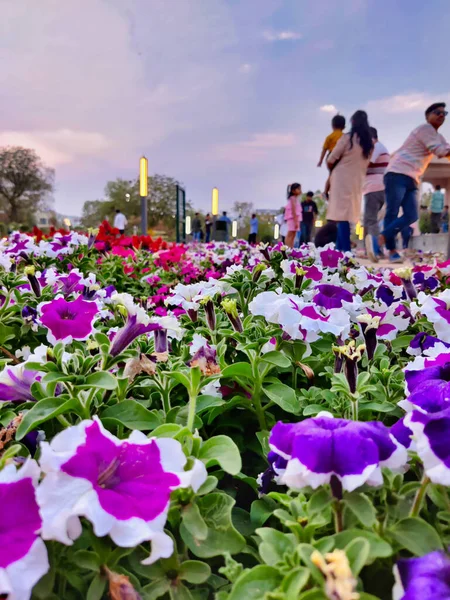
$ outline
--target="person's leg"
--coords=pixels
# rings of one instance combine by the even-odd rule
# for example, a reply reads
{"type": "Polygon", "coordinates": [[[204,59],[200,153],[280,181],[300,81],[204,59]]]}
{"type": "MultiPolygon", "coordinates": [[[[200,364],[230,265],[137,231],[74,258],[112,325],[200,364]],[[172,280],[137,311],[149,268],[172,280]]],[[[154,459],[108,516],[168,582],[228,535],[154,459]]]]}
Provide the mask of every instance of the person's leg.
{"type": "Polygon", "coordinates": [[[432,211],[431,216],[431,232],[434,233],[439,233],[440,231],[441,217],[441,213],[433,213],[432,211]]]}
{"type": "MultiPolygon", "coordinates": [[[[411,222],[405,215],[405,198],[415,190],[417,193],[417,188],[413,179],[404,175],[393,173],[387,173],[385,177],[385,183],[386,213],[384,220],[384,228],[382,235],[386,243],[386,247],[392,255],[396,253],[396,236],[403,228],[411,222]],[[404,213],[400,219],[398,216],[399,210],[402,205],[404,213]]],[[[406,203],[409,207],[409,202],[406,203]]]]}
{"type": "Polygon", "coordinates": [[[312,223],[305,223],[305,237],[304,242],[306,243],[310,243],[311,239],[312,231],[312,223]]]}
{"type": "Polygon", "coordinates": [[[288,231],[286,238],[286,246],[290,247],[288,248],[293,248],[296,235],[296,231],[288,231]]]}

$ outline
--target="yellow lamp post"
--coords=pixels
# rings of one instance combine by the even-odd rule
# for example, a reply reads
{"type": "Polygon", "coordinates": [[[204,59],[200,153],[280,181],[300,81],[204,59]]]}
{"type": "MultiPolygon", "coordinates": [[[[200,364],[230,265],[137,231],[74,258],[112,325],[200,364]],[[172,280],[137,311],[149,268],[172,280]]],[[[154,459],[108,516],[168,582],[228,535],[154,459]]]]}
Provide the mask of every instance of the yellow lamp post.
{"type": "Polygon", "coordinates": [[[144,155],[140,160],[140,183],[139,190],[140,188],[141,208],[141,231],[142,235],[147,235],[147,208],[148,186],[148,160],[144,155]]]}
{"type": "Polygon", "coordinates": [[[215,216],[217,217],[219,213],[219,191],[217,187],[214,187],[212,191],[212,207],[211,212],[213,217],[215,216]]]}

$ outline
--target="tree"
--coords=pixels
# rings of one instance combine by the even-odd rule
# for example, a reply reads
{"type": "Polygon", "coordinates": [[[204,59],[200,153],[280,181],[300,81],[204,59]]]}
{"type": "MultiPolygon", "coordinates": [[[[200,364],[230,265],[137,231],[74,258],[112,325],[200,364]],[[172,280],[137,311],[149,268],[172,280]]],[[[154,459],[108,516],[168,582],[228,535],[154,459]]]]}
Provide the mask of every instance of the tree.
{"type": "Polygon", "coordinates": [[[253,210],[253,203],[249,202],[237,202],[237,200],[234,204],[233,209],[233,213],[242,217],[243,218],[248,217],[252,214],[253,210]]]}
{"type": "Polygon", "coordinates": [[[27,218],[30,214],[34,213],[47,194],[53,190],[54,171],[45,166],[34,150],[20,147],[6,147],[0,149],[0,202],[8,213],[10,222],[19,222],[21,218],[27,218]]]}
{"type": "MultiPolygon", "coordinates": [[[[139,179],[127,180],[118,178],[107,183],[105,187],[105,200],[86,201],[83,208],[82,223],[84,227],[95,227],[105,219],[112,221],[115,209],[120,209],[127,217],[130,225],[138,224],[140,220],[140,210],[139,179]]],[[[175,227],[176,205],[176,186],[180,184],[174,178],[156,174],[148,178],[148,188],[149,192],[148,203],[148,223],[150,228],[163,225],[168,232],[174,231],[175,227]]],[[[187,202],[186,210],[191,207],[187,202]]]]}

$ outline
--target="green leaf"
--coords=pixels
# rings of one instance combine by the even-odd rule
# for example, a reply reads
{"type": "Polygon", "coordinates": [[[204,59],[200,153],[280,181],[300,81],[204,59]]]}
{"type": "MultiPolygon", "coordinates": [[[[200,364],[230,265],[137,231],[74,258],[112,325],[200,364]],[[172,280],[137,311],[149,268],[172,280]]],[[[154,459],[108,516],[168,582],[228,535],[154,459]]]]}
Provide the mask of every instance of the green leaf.
{"type": "Polygon", "coordinates": [[[316,415],[326,408],[322,405],[316,404],[310,404],[303,409],[303,415],[306,416],[316,415]]]}
{"type": "Polygon", "coordinates": [[[356,492],[345,494],[344,502],[361,523],[363,525],[367,527],[372,527],[376,522],[376,511],[372,503],[365,494],[356,492]]]}
{"type": "Polygon", "coordinates": [[[100,415],[101,420],[107,425],[124,425],[130,429],[142,431],[152,431],[162,423],[162,419],[156,411],[150,411],[141,404],[133,400],[124,400],[114,405],[108,407],[100,415]]]}
{"type": "Polygon", "coordinates": [[[436,530],[428,523],[422,519],[417,517],[408,517],[398,522],[390,529],[390,533],[397,543],[417,556],[421,556],[429,553],[435,550],[444,548],[442,542],[436,530]]]}
{"type": "Polygon", "coordinates": [[[206,467],[216,464],[220,465],[224,471],[233,475],[237,474],[241,471],[242,463],[240,453],[238,448],[230,437],[222,435],[221,435],[210,438],[201,446],[198,458],[203,461],[206,467]]]}
{"type": "Polygon", "coordinates": [[[16,433],[16,440],[19,441],[29,432],[50,419],[67,412],[71,412],[78,407],[78,400],[71,398],[67,399],[66,395],[57,397],[47,398],[38,402],[25,414],[21,423],[20,424],[16,433]]]}
{"type": "Polygon", "coordinates": [[[393,550],[390,544],[372,532],[356,529],[349,529],[342,532],[321,540],[315,544],[320,551],[320,544],[322,540],[327,541],[331,539],[333,540],[336,548],[343,549],[355,538],[365,538],[369,543],[370,547],[370,551],[368,559],[368,564],[371,564],[376,558],[385,558],[390,556],[393,554],[393,550]]]}
{"type": "Polygon", "coordinates": [[[270,450],[269,443],[269,439],[270,433],[267,431],[260,431],[255,433],[258,440],[260,443],[261,447],[264,457],[266,457],[270,450]]]}
{"type": "Polygon", "coordinates": [[[198,505],[194,502],[185,507],[182,512],[182,521],[184,525],[189,532],[192,536],[199,540],[205,540],[207,536],[208,530],[205,522],[200,513],[198,505]]]}
{"type": "Polygon", "coordinates": [[[294,414],[298,414],[300,410],[300,404],[297,398],[294,390],[290,387],[281,383],[277,384],[274,384],[267,387],[263,388],[265,393],[271,401],[275,403],[287,412],[294,414]]]}
{"type": "Polygon", "coordinates": [[[234,584],[229,600],[262,600],[267,592],[272,592],[276,590],[282,581],[282,576],[277,569],[269,566],[259,565],[248,571],[243,572],[234,584]]]}
{"type": "Polygon", "coordinates": [[[261,557],[266,564],[273,566],[280,562],[283,562],[285,553],[292,554],[295,547],[293,542],[288,535],[271,528],[261,528],[256,530],[257,535],[262,539],[262,543],[259,546],[259,552],[261,557]]]}
{"type": "Polygon", "coordinates": [[[357,577],[362,569],[367,563],[369,557],[370,551],[370,545],[368,541],[361,537],[359,537],[354,539],[345,547],[345,551],[349,560],[349,563],[353,574],[357,577]]]}
{"type": "Polygon", "coordinates": [[[170,587],[169,579],[165,578],[154,581],[142,589],[143,595],[144,600],[155,600],[165,595],[168,591],[170,587]]]}
{"type": "Polygon", "coordinates": [[[260,527],[272,516],[274,508],[276,508],[276,504],[268,498],[266,499],[262,499],[256,500],[252,503],[250,512],[251,520],[255,526],[260,527]]]}
{"type": "Polygon", "coordinates": [[[244,377],[253,380],[253,373],[251,365],[248,363],[241,362],[237,363],[228,366],[223,369],[222,374],[222,378],[227,378],[244,377]]]}
{"type": "Polygon", "coordinates": [[[211,408],[221,406],[227,403],[220,397],[207,395],[201,395],[197,397],[196,409],[196,413],[199,414],[211,408]]]}
{"type": "Polygon", "coordinates": [[[152,432],[152,436],[157,437],[163,437],[174,438],[184,429],[181,425],[173,423],[166,423],[159,426],[152,432]]]}
{"type": "Polygon", "coordinates": [[[170,372],[170,377],[182,385],[189,391],[191,388],[191,381],[188,376],[184,373],[176,371],[172,371],[174,372],[170,372]]]}
{"type": "Polygon", "coordinates": [[[322,488],[313,493],[308,502],[308,514],[313,515],[311,514],[323,512],[331,503],[333,499],[330,493],[327,489],[322,488]]]}
{"type": "Polygon", "coordinates": [[[328,600],[328,597],[322,590],[314,589],[313,590],[309,590],[301,594],[298,598],[298,600],[328,600]]]}
{"type": "Polygon", "coordinates": [[[255,527],[251,521],[250,515],[247,511],[242,508],[238,507],[234,507],[232,510],[232,522],[234,526],[244,537],[248,537],[252,535],[255,531],[255,527]]]}
{"type": "Polygon", "coordinates": [[[245,545],[245,538],[234,528],[231,518],[231,512],[235,502],[231,497],[223,493],[216,492],[197,499],[197,503],[201,514],[208,528],[206,540],[199,540],[193,536],[182,523],[180,527],[180,532],[183,540],[194,555],[200,558],[208,558],[221,555],[227,552],[231,554],[235,554],[242,550],[245,545]]]}
{"type": "Polygon", "coordinates": [[[100,568],[100,559],[98,555],[94,552],[85,550],[79,550],[71,557],[71,561],[81,568],[91,570],[95,572],[98,572],[100,568]]]}
{"type": "Polygon", "coordinates": [[[96,577],[92,580],[87,593],[86,600],[101,600],[106,587],[106,579],[100,575],[96,575],[96,577]]]}
{"type": "Polygon", "coordinates": [[[278,351],[271,351],[261,356],[262,361],[266,362],[270,364],[278,367],[284,369],[291,367],[291,361],[282,353],[278,351]]]}
{"type": "Polygon", "coordinates": [[[43,384],[55,383],[60,382],[70,381],[75,378],[74,377],[73,375],[67,375],[63,373],[59,372],[55,372],[51,372],[46,374],[41,380],[43,384]]]}
{"type": "Polygon", "coordinates": [[[396,338],[391,341],[392,349],[395,350],[393,351],[402,349],[408,347],[411,341],[414,337],[413,335],[406,335],[402,333],[403,334],[396,337],[396,338]]]}
{"type": "Polygon", "coordinates": [[[308,569],[304,567],[298,567],[293,570],[287,575],[285,577],[282,583],[282,590],[285,594],[285,600],[297,600],[301,591],[307,583],[310,577],[310,573],[308,569]]]}
{"type": "Polygon", "coordinates": [[[200,584],[205,582],[209,577],[211,573],[211,568],[205,563],[200,561],[190,560],[182,563],[180,568],[179,575],[180,579],[185,580],[193,584],[200,584]]]}
{"type": "Polygon", "coordinates": [[[169,593],[171,600],[193,600],[193,597],[189,589],[185,587],[182,583],[177,583],[176,585],[172,585],[169,589],[169,593]]]}
{"type": "Polygon", "coordinates": [[[99,372],[93,373],[87,376],[85,384],[84,383],[82,387],[98,388],[106,390],[113,390],[117,388],[118,383],[116,378],[110,373],[106,371],[101,371],[99,372]]]}

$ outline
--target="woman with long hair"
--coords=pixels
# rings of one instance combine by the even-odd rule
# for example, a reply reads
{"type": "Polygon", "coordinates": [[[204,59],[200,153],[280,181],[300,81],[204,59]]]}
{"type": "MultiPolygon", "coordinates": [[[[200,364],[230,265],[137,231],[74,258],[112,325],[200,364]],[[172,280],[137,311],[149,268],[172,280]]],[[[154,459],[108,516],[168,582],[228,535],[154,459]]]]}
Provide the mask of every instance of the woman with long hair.
{"type": "Polygon", "coordinates": [[[357,110],[351,118],[351,129],[349,133],[343,135],[328,158],[327,163],[330,168],[334,167],[331,174],[331,185],[327,215],[327,219],[338,223],[338,229],[336,247],[343,252],[351,250],[350,236],[350,223],[357,223],[360,219],[363,183],[373,149],[373,142],[366,111],[357,110]]]}
{"type": "Polygon", "coordinates": [[[285,210],[285,219],[287,226],[286,245],[291,248],[293,248],[296,235],[300,229],[300,225],[302,218],[302,210],[299,198],[302,192],[300,183],[294,183],[288,187],[288,193],[287,191],[288,201],[285,210]]]}

